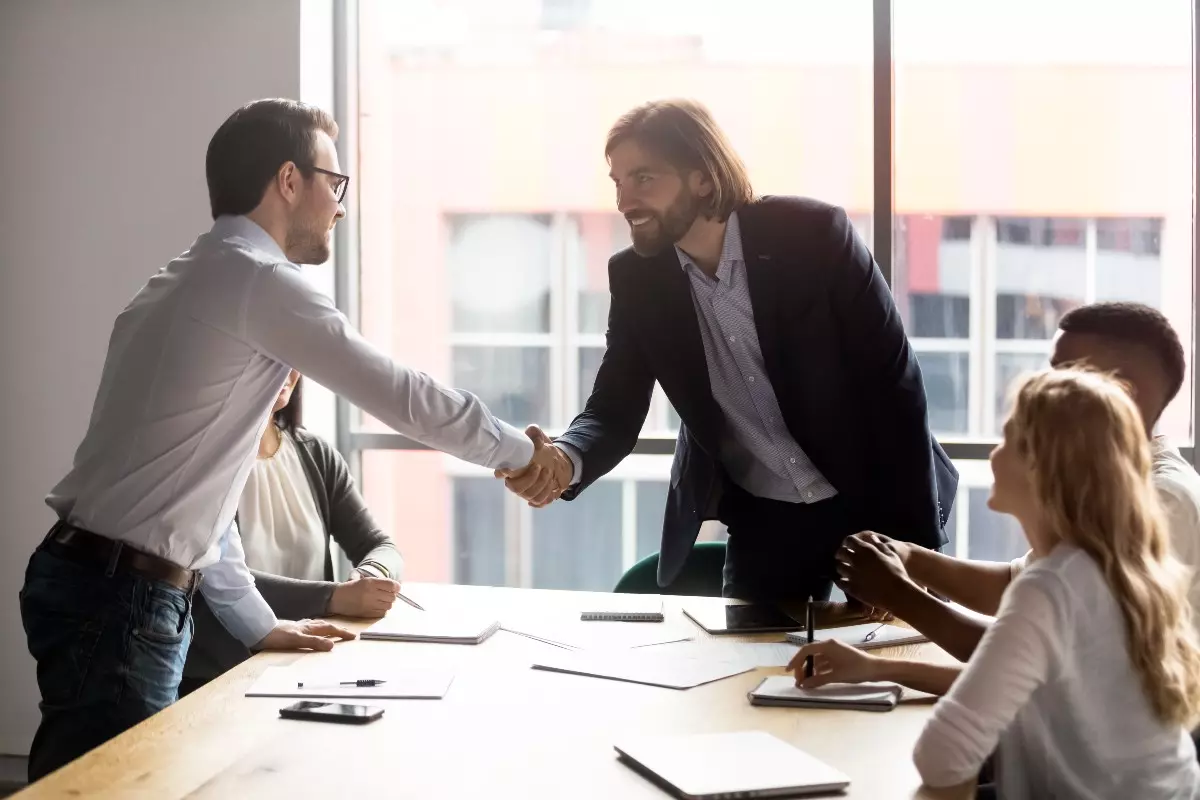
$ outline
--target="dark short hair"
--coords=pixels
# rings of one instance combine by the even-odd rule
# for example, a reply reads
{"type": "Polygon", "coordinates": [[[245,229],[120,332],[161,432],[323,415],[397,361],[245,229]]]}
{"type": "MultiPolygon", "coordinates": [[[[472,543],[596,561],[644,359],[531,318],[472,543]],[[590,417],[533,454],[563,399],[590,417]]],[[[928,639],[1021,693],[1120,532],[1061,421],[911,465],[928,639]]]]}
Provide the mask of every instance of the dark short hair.
{"type": "Polygon", "coordinates": [[[1157,310],[1143,304],[1128,302],[1106,302],[1081,306],[1069,311],[1060,319],[1059,327],[1063,332],[1102,336],[1114,340],[1143,347],[1156,355],[1168,381],[1167,403],[1174,399],[1182,386],[1186,370],[1185,350],[1177,334],[1165,316],[1157,310]]]}
{"type": "Polygon", "coordinates": [[[302,397],[302,387],[303,377],[299,377],[293,388],[289,403],[273,414],[273,421],[278,428],[289,433],[295,433],[296,429],[302,426],[302,412],[303,408],[302,397]]]}
{"type": "Polygon", "coordinates": [[[331,116],[320,108],[288,99],[263,99],[246,104],[233,113],[218,129],[209,142],[206,157],[206,173],[212,217],[247,214],[258,206],[269,184],[285,163],[292,162],[306,172],[313,166],[316,131],[323,131],[333,138],[337,136],[338,126],[331,116]]]}
{"type": "Polygon", "coordinates": [[[714,188],[704,210],[705,216],[725,221],[731,213],[754,200],[753,190],[744,164],[707,109],[700,102],[684,99],[668,99],[648,102],[633,109],[621,116],[608,132],[605,150],[606,157],[624,141],[631,139],[680,170],[699,170],[712,181],[714,188]]]}

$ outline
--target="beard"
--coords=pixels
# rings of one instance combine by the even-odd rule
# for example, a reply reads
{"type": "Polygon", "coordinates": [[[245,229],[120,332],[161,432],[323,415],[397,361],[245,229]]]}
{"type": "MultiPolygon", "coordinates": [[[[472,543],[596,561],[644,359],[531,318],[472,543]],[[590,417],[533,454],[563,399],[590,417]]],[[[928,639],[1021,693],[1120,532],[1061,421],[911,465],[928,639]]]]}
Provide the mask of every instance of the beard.
{"type": "Polygon", "coordinates": [[[298,224],[289,229],[286,239],[284,251],[292,263],[313,265],[322,264],[329,260],[331,255],[328,234],[329,228],[318,223],[304,224],[298,224]]]}
{"type": "Polygon", "coordinates": [[[700,199],[686,188],[681,188],[678,195],[668,208],[662,212],[646,209],[635,213],[648,213],[652,219],[638,226],[630,226],[633,249],[641,256],[648,257],[656,256],[675,244],[687,234],[700,212],[700,199]]]}

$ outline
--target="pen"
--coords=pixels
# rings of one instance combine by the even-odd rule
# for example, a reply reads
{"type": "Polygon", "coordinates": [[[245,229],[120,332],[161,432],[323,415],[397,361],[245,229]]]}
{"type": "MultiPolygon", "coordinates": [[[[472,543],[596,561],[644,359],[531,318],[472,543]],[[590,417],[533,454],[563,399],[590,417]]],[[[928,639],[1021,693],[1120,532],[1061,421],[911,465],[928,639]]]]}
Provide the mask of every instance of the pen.
{"type": "MultiPolygon", "coordinates": [[[[813,608],[812,597],[809,596],[806,607],[806,633],[807,643],[812,644],[814,640],[814,612],[813,608]]],[[[806,679],[813,677],[813,656],[806,656],[804,667],[806,679]]]]}
{"type": "Polygon", "coordinates": [[[409,598],[403,594],[397,592],[397,597],[409,605],[418,610],[424,611],[425,609],[420,605],[413,600],[409,598]]]}
{"type": "MultiPolygon", "coordinates": [[[[334,685],[337,686],[368,687],[375,687],[386,683],[386,680],[378,679],[357,679],[359,680],[342,681],[334,685]]],[[[297,688],[323,688],[321,685],[310,684],[306,687],[303,682],[298,682],[297,688]]]]}
{"type": "Polygon", "coordinates": [[[877,632],[884,627],[888,623],[880,623],[878,626],[866,634],[862,642],[869,642],[873,640],[876,636],[877,632]]]}

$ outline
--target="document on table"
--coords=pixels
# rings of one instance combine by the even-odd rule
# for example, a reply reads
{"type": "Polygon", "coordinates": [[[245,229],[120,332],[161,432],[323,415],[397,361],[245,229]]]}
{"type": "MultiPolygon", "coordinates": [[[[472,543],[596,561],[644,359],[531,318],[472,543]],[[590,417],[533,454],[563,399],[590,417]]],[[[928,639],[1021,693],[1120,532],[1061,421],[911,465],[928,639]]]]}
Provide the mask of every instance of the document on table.
{"type": "Polygon", "coordinates": [[[632,624],[620,622],[598,622],[564,621],[555,619],[542,621],[534,620],[504,625],[503,630],[567,650],[615,650],[641,648],[670,643],[689,641],[693,638],[692,632],[661,624],[649,623],[632,624]]]}
{"type": "Polygon", "coordinates": [[[532,668],[543,670],[677,689],[687,689],[749,671],[754,668],[733,662],[668,654],[651,651],[634,651],[561,653],[535,661],[532,668]]]}
{"type": "MultiPolygon", "coordinates": [[[[814,642],[836,640],[862,650],[927,642],[927,637],[910,628],[889,624],[867,623],[834,628],[821,629],[814,632],[814,642]]],[[[798,632],[786,634],[787,641],[802,646],[806,641],[806,635],[798,632]]]]}
{"type": "Polygon", "coordinates": [[[371,674],[366,676],[363,669],[348,668],[337,671],[330,668],[316,669],[297,665],[267,667],[246,693],[246,697],[316,698],[359,699],[441,699],[447,692],[454,678],[454,674],[443,670],[414,669],[410,670],[368,670],[371,674]],[[381,681],[377,686],[342,685],[343,682],[358,682],[364,679],[381,681]]]}

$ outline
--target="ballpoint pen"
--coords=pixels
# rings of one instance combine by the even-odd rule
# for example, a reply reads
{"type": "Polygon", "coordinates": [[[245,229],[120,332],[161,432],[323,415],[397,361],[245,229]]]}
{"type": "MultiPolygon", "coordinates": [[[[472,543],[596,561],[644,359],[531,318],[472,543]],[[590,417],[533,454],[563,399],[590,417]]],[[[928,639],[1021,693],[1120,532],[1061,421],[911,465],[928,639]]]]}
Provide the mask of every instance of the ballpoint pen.
{"type": "Polygon", "coordinates": [[[413,600],[409,598],[403,594],[397,592],[397,597],[409,605],[418,610],[424,611],[425,609],[420,605],[413,600]]]}
{"type": "Polygon", "coordinates": [[[297,688],[324,688],[327,686],[340,687],[344,686],[355,687],[375,687],[386,683],[386,680],[380,679],[356,679],[358,680],[343,681],[333,684],[309,684],[307,687],[304,682],[297,682],[297,688]]]}
{"type": "Polygon", "coordinates": [[[888,623],[880,623],[878,626],[869,632],[864,636],[863,642],[869,642],[873,640],[876,636],[877,632],[888,623]]]}
{"type": "MultiPolygon", "coordinates": [[[[806,633],[807,643],[812,644],[814,640],[814,613],[812,597],[809,596],[806,607],[806,633]]],[[[806,679],[813,677],[814,666],[813,665],[814,660],[812,655],[805,657],[804,670],[806,679]]]]}

